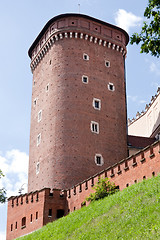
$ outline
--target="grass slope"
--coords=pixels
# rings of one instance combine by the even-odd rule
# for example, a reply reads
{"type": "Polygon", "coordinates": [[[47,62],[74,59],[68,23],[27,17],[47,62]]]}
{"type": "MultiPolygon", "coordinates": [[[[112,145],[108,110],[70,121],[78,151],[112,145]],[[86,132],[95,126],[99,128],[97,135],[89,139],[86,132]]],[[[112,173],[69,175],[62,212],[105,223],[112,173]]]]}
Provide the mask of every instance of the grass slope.
{"type": "Polygon", "coordinates": [[[99,240],[114,240],[118,239],[129,240],[135,239],[146,240],[160,239],[160,176],[158,176],[153,178],[131,186],[116,194],[90,204],[88,207],[84,207],[52,223],[48,224],[39,230],[27,236],[21,238],[21,240],[41,240],[45,239],[62,240],[99,240]]]}

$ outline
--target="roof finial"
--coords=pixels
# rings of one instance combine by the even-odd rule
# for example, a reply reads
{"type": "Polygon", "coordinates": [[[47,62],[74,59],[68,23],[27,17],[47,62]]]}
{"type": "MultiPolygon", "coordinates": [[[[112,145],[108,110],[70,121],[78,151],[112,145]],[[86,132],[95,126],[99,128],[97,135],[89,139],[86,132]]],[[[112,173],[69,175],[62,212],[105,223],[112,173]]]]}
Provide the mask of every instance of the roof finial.
{"type": "Polygon", "coordinates": [[[78,4],[79,12],[80,14],[80,3],[78,4]]]}

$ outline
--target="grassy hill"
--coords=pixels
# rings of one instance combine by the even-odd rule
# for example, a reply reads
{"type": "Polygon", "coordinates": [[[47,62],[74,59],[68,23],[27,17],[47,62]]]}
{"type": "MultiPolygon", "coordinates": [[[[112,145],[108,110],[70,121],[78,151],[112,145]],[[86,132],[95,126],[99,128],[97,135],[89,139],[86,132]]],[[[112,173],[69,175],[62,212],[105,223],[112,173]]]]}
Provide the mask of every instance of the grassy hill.
{"type": "Polygon", "coordinates": [[[124,190],[102,200],[100,200],[90,204],[90,205],[72,213],[67,216],[45,226],[39,230],[29,235],[22,238],[24,240],[41,240],[45,239],[62,240],[93,240],[91,239],[100,240],[118,240],[116,239],[125,240],[137,240],[160,239],[160,176],[158,176],[134,185],[124,190]]]}

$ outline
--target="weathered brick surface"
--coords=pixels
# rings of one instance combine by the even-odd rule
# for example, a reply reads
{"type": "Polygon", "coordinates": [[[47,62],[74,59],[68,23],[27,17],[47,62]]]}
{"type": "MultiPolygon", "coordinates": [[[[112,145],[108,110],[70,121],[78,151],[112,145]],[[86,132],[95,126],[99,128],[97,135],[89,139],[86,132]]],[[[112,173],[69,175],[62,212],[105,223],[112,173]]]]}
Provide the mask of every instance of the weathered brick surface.
{"type": "Polygon", "coordinates": [[[57,217],[57,210],[59,209],[63,209],[66,215],[66,207],[67,207],[65,194],[60,197],[61,190],[54,190],[53,192],[53,196],[50,196],[50,189],[42,189],[41,191],[33,193],[23,195],[16,197],[11,197],[8,202],[8,206],[7,229],[7,240],[9,240],[25,235],[34,231],[40,228],[47,223],[53,221],[58,218],[57,217]],[[23,218],[26,217],[26,222],[25,226],[22,226],[22,218],[23,218]],[[49,209],[52,209],[52,216],[48,216],[49,212],[49,209]],[[38,215],[36,220],[36,211],[38,215]],[[31,219],[31,213],[32,215],[32,222],[31,219]],[[26,202],[26,199],[28,199],[28,202],[26,202]],[[16,226],[16,221],[17,223],[17,229],[16,226]],[[11,229],[11,224],[12,226],[12,232],[11,229]],[[33,197],[33,202],[32,199],[32,195],[33,197]]]}
{"type": "MultiPolygon", "coordinates": [[[[17,197],[10,197],[8,204],[7,234],[7,240],[11,240],[17,237],[31,232],[35,230],[40,228],[47,223],[53,221],[57,218],[57,210],[62,209],[65,215],[73,211],[81,208],[83,203],[88,195],[93,191],[92,187],[98,180],[98,178],[109,177],[110,181],[114,182],[119,188],[121,190],[130,185],[135,184],[135,180],[138,182],[142,181],[145,176],[145,179],[150,178],[154,175],[158,175],[160,172],[160,142],[157,142],[150,146],[149,146],[136,154],[135,155],[125,159],[99,173],[63,192],[60,190],[53,189],[53,196],[50,196],[50,189],[42,189],[41,191],[33,193],[33,203],[31,200],[32,193],[22,196],[23,200],[23,204],[21,204],[21,196],[17,197]],[[26,217],[26,227],[21,229],[21,222],[23,217],[26,217]],[[49,209],[52,209],[52,217],[48,216],[49,209]],[[30,217],[33,213],[33,220],[31,224],[30,217]],[[38,218],[36,221],[36,212],[38,212],[38,218]],[[28,203],[26,203],[26,196],[28,196],[28,203]],[[17,221],[17,229],[14,228],[17,221]],[[13,228],[11,232],[11,224],[13,224],[13,228]],[[38,192],[38,201],[36,201],[38,192]],[[18,198],[18,207],[16,204],[18,198]]],[[[90,204],[87,201],[86,205],[90,204]]]]}
{"type": "MultiPolygon", "coordinates": [[[[111,48],[113,44],[118,42],[125,47],[125,37],[120,30],[115,32],[119,34],[120,38],[115,39],[115,34],[109,38],[113,42],[110,48],[91,42],[88,40],[72,37],[63,38],[53,44],[37,66],[33,72],[33,82],[35,82],[35,86],[33,86],[32,101],[31,124],[30,142],[29,179],[28,186],[30,191],[36,190],[45,187],[62,189],[70,187],[74,184],[83,180],[109,166],[127,156],[126,129],[125,82],[124,81],[124,58],[121,52],[111,48]],[[104,166],[96,166],[94,157],[96,153],[102,154],[104,161],[104,166]],[[92,133],[90,127],[91,120],[99,123],[100,133],[96,134],[92,133]],[[92,105],[93,98],[97,98],[101,100],[101,111],[95,110],[92,105]],[[89,78],[89,84],[82,83],[82,75],[87,75],[89,78]],[[108,91],[108,82],[114,83],[115,91],[108,91]],[[39,146],[36,146],[37,136],[41,132],[41,142],[39,146]],[[42,120],[38,123],[37,118],[39,110],[42,110],[42,120]],[[36,174],[36,165],[38,161],[40,164],[40,169],[39,174],[36,174]],[[89,54],[89,61],[83,60],[83,53],[89,54]],[[105,65],[105,60],[109,60],[111,65],[108,69],[105,65]],[[36,97],[37,105],[33,107],[33,102],[36,97]],[[49,91],[46,93],[46,87],[49,83],[49,91]]],[[[84,31],[80,25],[77,31],[89,32],[88,33],[108,39],[102,30],[104,26],[95,22],[90,20],[90,29],[84,31]],[[100,32],[95,32],[94,23],[101,28],[100,32]]],[[[55,24],[58,24],[66,30],[74,31],[69,24],[75,20],[73,17],[69,17],[55,24]]],[[[77,19],[77,23],[85,21],[85,18],[77,19]]],[[[110,28],[113,33],[116,30],[110,28]]],[[[74,25],[74,30],[78,28],[74,25]]]]}
{"type": "Polygon", "coordinates": [[[98,181],[98,177],[108,177],[112,183],[113,181],[117,187],[118,185],[120,190],[121,190],[130,185],[135,184],[135,181],[138,182],[142,181],[145,177],[145,179],[150,178],[154,175],[158,175],[160,172],[160,142],[156,142],[156,143],[144,149],[133,156],[129,157],[130,158],[125,159],[111,167],[103,171],[94,177],[90,178],[87,180],[75,186],[67,191],[67,197],[68,207],[70,211],[74,211],[74,209],[78,209],[81,208],[81,205],[86,198],[93,191],[92,187],[92,183],[95,183],[94,184],[98,181]],[[83,191],[78,191],[81,189],[83,191]]]}

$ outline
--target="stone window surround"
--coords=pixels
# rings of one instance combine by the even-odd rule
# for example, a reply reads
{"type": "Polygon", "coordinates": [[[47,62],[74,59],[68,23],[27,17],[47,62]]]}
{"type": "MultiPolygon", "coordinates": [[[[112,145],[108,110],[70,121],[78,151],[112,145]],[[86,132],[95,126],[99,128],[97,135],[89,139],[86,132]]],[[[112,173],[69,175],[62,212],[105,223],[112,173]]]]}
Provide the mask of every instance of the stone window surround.
{"type": "Polygon", "coordinates": [[[91,132],[98,134],[99,134],[99,123],[94,121],[91,121],[90,128],[91,126],[91,132]]]}
{"type": "Polygon", "coordinates": [[[96,98],[93,98],[93,103],[92,104],[94,108],[94,109],[99,110],[101,109],[101,100],[96,98]],[[96,101],[99,102],[99,108],[96,107],[95,104],[96,101]]]}
{"type": "Polygon", "coordinates": [[[97,153],[96,155],[95,153],[95,162],[97,166],[102,166],[104,164],[104,160],[102,156],[102,155],[97,153]],[[100,157],[101,163],[99,165],[97,162],[97,157],[100,157]]]}

